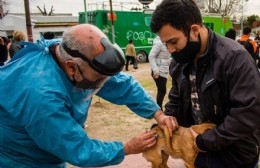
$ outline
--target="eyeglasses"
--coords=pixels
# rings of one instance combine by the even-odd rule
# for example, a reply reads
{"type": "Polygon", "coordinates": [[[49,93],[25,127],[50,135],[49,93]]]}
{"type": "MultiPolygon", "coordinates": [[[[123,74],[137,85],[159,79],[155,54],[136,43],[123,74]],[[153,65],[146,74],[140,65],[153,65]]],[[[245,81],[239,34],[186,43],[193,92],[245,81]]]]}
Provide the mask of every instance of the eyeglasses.
{"type": "Polygon", "coordinates": [[[103,75],[110,76],[118,74],[123,68],[125,61],[123,56],[117,49],[113,47],[108,40],[108,39],[103,37],[102,39],[101,37],[101,43],[105,49],[104,52],[97,56],[91,60],[89,60],[86,56],[82,54],[77,50],[73,50],[68,47],[65,43],[62,43],[62,46],[65,51],[70,55],[73,57],[78,57],[80,58],[89,64],[89,66],[97,72],[103,75]]]}

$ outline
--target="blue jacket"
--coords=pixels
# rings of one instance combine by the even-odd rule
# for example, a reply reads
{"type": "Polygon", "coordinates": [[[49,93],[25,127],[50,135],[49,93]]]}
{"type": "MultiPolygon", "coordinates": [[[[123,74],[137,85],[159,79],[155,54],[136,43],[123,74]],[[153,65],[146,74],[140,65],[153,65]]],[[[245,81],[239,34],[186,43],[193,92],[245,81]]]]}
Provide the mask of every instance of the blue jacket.
{"type": "MultiPolygon", "coordinates": [[[[91,99],[84,99],[94,91],[75,88],[63,70],[55,62],[49,52],[48,46],[59,41],[55,40],[46,42],[40,42],[28,45],[17,53],[8,64],[0,67],[0,143],[0,167],[7,168],[26,168],[30,167],[41,168],[62,168],[66,167],[65,161],[78,166],[106,166],[120,163],[124,158],[123,142],[104,142],[89,138],[82,126],[86,119],[89,107],[91,103],[91,99]]],[[[123,73],[119,73],[108,80],[97,95],[115,104],[124,104],[141,117],[152,118],[154,114],[159,108],[154,101],[132,77],[123,73]]]]}

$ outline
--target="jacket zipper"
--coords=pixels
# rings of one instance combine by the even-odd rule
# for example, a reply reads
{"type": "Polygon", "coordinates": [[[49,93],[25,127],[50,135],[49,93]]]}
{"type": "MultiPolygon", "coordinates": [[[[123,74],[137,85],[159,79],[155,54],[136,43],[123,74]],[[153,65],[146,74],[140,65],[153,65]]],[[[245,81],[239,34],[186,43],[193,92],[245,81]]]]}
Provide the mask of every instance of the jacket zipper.
{"type": "Polygon", "coordinates": [[[217,114],[217,107],[218,106],[214,105],[214,112],[216,116],[217,114]]]}

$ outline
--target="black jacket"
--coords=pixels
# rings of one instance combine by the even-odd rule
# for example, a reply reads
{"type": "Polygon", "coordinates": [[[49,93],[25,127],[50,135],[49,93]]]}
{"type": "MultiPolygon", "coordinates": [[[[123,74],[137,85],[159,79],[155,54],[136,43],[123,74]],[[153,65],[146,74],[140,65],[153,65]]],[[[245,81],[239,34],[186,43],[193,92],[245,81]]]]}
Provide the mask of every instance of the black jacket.
{"type": "Polygon", "coordinates": [[[4,62],[7,61],[8,57],[8,50],[7,46],[3,45],[0,44],[0,66],[4,65],[4,62]]]}
{"type": "MultiPolygon", "coordinates": [[[[250,163],[258,157],[259,151],[260,106],[260,75],[255,63],[247,51],[238,42],[217,35],[209,29],[209,35],[207,49],[204,56],[199,59],[197,63],[196,85],[200,104],[204,110],[204,114],[209,122],[213,122],[217,125],[215,129],[207,131],[203,134],[198,136],[196,140],[197,144],[200,148],[209,152],[220,153],[224,160],[229,163],[229,167],[237,167],[246,162],[250,163]]],[[[189,79],[189,64],[180,65],[173,59],[170,66],[170,74],[172,78],[172,87],[169,94],[169,101],[166,105],[165,115],[176,116],[179,125],[188,127],[194,123],[191,114],[191,91],[189,79]]]]}

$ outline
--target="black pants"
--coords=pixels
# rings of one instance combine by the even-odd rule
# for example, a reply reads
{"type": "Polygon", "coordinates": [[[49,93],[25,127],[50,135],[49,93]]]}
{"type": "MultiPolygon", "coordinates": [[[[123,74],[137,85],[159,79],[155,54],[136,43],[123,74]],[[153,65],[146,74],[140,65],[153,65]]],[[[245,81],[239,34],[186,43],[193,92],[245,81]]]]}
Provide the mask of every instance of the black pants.
{"type": "MultiPolygon", "coordinates": [[[[162,106],[163,102],[166,92],[166,90],[167,78],[165,78],[161,76],[160,76],[156,79],[153,78],[156,84],[157,88],[157,94],[156,99],[157,103],[161,108],[163,110],[162,106]]],[[[153,76],[153,73],[152,74],[153,76]]]]}
{"type": "Polygon", "coordinates": [[[258,162],[258,158],[257,158],[253,161],[251,163],[243,164],[245,165],[236,166],[232,165],[232,163],[227,158],[223,157],[223,155],[219,153],[209,152],[207,152],[205,153],[202,152],[198,154],[195,161],[195,164],[194,164],[196,168],[255,168],[258,162]]]}
{"type": "Polygon", "coordinates": [[[128,70],[129,60],[130,62],[130,59],[133,64],[133,68],[136,69],[138,68],[136,59],[134,58],[136,57],[131,56],[127,56],[126,54],[126,64],[125,68],[127,72],[128,70]]]}

